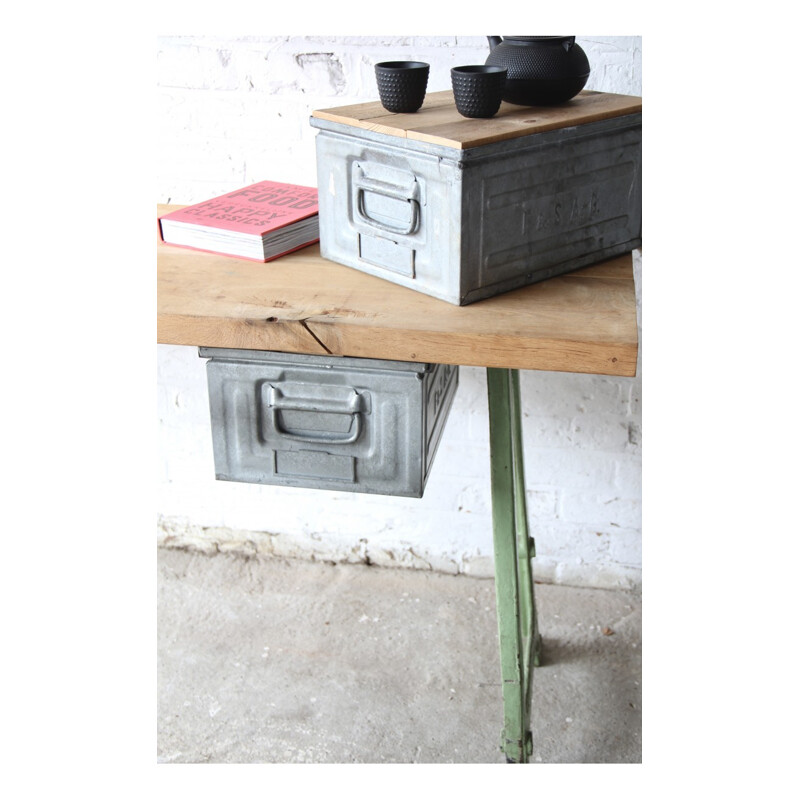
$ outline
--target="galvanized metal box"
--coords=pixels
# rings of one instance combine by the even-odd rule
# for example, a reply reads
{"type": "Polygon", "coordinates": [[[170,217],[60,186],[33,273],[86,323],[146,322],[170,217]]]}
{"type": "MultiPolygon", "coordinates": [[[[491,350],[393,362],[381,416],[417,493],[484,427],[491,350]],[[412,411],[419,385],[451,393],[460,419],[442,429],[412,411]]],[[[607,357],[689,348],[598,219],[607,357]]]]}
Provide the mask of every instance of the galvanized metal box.
{"type": "MultiPolygon", "coordinates": [[[[641,245],[641,112],[572,125],[566,112],[564,127],[523,135],[509,126],[519,120],[520,130],[536,130],[535,119],[551,112],[505,105],[507,117],[496,120],[451,119],[446,109],[436,106],[427,129],[423,111],[410,115],[387,115],[372,123],[345,124],[329,111],[310,119],[319,132],[316,138],[321,256],[460,306],[625,253],[641,245]],[[515,136],[481,145],[460,147],[436,143],[447,126],[469,125],[490,131],[494,123],[515,136]],[[420,118],[405,137],[381,132],[394,124],[420,118]]],[[[602,103],[601,93],[588,93],[590,102],[602,103]]]]}
{"type": "Polygon", "coordinates": [[[326,357],[232,349],[200,348],[200,356],[206,358],[216,478],[221,480],[416,497],[422,496],[458,383],[458,366],[452,366],[343,357],[326,357]]]}

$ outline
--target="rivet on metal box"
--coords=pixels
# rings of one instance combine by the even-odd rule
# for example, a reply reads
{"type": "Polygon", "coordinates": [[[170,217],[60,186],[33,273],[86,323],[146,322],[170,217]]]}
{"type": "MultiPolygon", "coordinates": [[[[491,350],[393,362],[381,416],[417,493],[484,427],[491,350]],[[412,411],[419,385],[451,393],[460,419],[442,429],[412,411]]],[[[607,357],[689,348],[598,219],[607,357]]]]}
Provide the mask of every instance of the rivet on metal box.
{"type": "Polygon", "coordinates": [[[422,496],[458,383],[458,366],[343,357],[316,356],[232,349],[200,348],[199,355],[206,358],[216,477],[221,480],[414,497],[422,496]]]}

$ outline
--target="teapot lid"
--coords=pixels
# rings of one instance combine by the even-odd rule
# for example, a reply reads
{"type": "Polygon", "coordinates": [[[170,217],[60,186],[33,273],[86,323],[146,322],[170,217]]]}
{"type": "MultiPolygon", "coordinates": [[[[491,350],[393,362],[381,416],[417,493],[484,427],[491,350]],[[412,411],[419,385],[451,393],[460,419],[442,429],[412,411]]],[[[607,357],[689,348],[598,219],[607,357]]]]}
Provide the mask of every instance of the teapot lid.
{"type": "Polygon", "coordinates": [[[504,41],[510,40],[522,42],[532,42],[552,40],[553,41],[557,40],[570,39],[575,37],[569,36],[503,36],[504,41]]]}

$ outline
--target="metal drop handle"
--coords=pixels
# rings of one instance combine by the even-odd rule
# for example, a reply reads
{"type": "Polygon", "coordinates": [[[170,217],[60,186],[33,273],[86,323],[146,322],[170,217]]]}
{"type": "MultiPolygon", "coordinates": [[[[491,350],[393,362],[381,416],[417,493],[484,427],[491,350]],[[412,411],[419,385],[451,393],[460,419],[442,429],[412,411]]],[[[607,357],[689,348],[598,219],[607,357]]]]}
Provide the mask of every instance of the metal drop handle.
{"type": "Polygon", "coordinates": [[[285,438],[301,442],[325,444],[351,444],[359,438],[362,428],[362,413],[364,409],[363,397],[354,390],[351,397],[344,403],[329,399],[295,398],[286,398],[279,388],[270,384],[267,397],[273,428],[277,434],[285,438]],[[295,433],[287,430],[280,421],[279,411],[300,411],[352,415],[353,419],[349,431],[344,434],[318,432],[308,433],[295,433]]]}
{"type": "Polygon", "coordinates": [[[420,206],[418,198],[418,185],[416,181],[410,191],[402,187],[398,187],[388,183],[371,179],[359,174],[354,179],[354,187],[357,193],[355,207],[356,215],[361,223],[377,229],[383,232],[399,235],[408,235],[414,233],[419,226],[420,216],[420,206]],[[365,195],[366,191],[392,199],[410,203],[411,210],[409,223],[398,226],[394,226],[370,217],[365,207],[365,195]]]}

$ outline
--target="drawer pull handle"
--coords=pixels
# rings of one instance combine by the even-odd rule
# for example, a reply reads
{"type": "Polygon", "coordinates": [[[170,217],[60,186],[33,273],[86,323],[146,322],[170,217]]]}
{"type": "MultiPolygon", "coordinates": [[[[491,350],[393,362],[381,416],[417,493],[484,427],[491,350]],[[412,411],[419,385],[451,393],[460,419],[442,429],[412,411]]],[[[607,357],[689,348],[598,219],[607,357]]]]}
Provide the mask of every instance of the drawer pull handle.
{"type": "Polygon", "coordinates": [[[291,440],[309,443],[330,444],[348,444],[353,443],[361,436],[362,424],[363,397],[354,391],[351,397],[344,403],[328,399],[294,398],[286,398],[278,387],[270,385],[268,393],[268,404],[270,408],[273,429],[278,435],[291,440]],[[303,411],[352,415],[353,419],[349,430],[344,434],[320,432],[292,432],[284,428],[280,419],[280,411],[303,411]]]}
{"type": "Polygon", "coordinates": [[[415,181],[411,190],[365,177],[359,167],[354,175],[354,187],[358,193],[355,206],[356,215],[361,223],[386,233],[398,235],[410,235],[418,229],[420,218],[420,206],[418,198],[418,185],[415,181]],[[366,209],[365,194],[368,191],[374,194],[410,204],[410,218],[408,222],[397,226],[391,225],[370,216],[366,209]]]}

